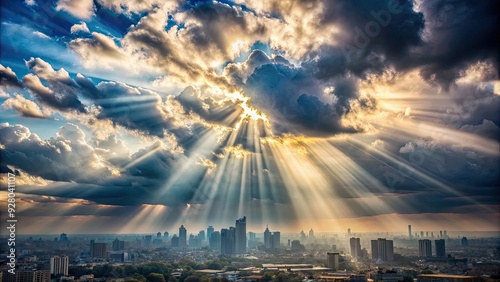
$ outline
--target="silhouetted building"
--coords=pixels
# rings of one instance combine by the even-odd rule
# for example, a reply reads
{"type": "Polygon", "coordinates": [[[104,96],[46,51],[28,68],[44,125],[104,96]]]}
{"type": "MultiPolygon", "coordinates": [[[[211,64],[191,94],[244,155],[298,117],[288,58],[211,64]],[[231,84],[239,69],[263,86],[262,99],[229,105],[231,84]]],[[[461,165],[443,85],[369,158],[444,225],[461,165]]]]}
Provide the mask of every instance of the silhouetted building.
{"type": "Polygon", "coordinates": [[[304,251],[305,249],[304,245],[301,244],[299,240],[293,240],[291,243],[291,251],[294,252],[304,251]]]}
{"type": "Polygon", "coordinates": [[[428,239],[418,240],[419,244],[419,256],[422,257],[426,258],[427,257],[432,257],[432,242],[428,239]]]}
{"type": "Polygon", "coordinates": [[[112,246],[112,250],[115,251],[120,251],[125,249],[125,242],[123,241],[118,240],[118,238],[117,238],[113,241],[112,246]]]}
{"type": "Polygon", "coordinates": [[[435,240],[435,245],[436,257],[438,257],[442,258],[446,257],[445,240],[443,239],[438,239],[440,240],[435,240]]]}
{"type": "Polygon", "coordinates": [[[280,249],[281,247],[280,236],[280,232],[273,232],[273,234],[271,236],[271,249],[280,249]]]}
{"type": "Polygon", "coordinates": [[[236,245],[235,253],[238,254],[242,254],[246,253],[247,249],[246,230],[246,218],[244,215],[244,217],[237,220],[236,219],[235,238],[235,247],[236,245]]]}
{"type": "Polygon", "coordinates": [[[179,246],[182,247],[186,247],[187,245],[187,232],[186,228],[182,225],[181,226],[179,229],[179,246]]]}
{"type": "Polygon", "coordinates": [[[214,231],[214,227],[212,226],[208,226],[207,231],[207,239],[210,243],[211,236],[214,231]]]}
{"type": "Polygon", "coordinates": [[[220,251],[221,249],[221,233],[218,231],[214,231],[213,233],[212,231],[209,241],[209,248],[213,250],[216,250],[220,251]]]}
{"type": "Polygon", "coordinates": [[[339,253],[334,253],[328,252],[327,255],[327,268],[335,270],[338,270],[339,268],[339,253]]]}
{"type": "Polygon", "coordinates": [[[55,256],[50,258],[50,274],[67,276],[68,274],[69,258],[66,256],[55,256]]]}
{"type": "Polygon", "coordinates": [[[394,259],[393,242],[392,240],[387,240],[384,238],[379,238],[376,240],[372,240],[371,243],[372,259],[376,260],[387,261],[393,261],[394,259]]]}
{"type": "Polygon", "coordinates": [[[171,246],[172,248],[176,248],[180,247],[180,242],[179,237],[175,234],[174,234],[171,240],[171,246]]]}
{"type": "Polygon", "coordinates": [[[351,239],[350,237],[350,252],[352,257],[356,259],[360,258],[361,256],[361,249],[360,238],[356,238],[352,237],[351,239]]]}
{"type": "Polygon", "coordinates": [[[411,225],[408,225],[408,235],[411,240],[412,238],[412,229],[411,225]]]}
{"type": "Polygon", "coordinates": [[[93,241],[92,239],[90,242],[90,256],[93,258],[102,258],[106,259],[108,257],[107,250],[107,244],[105,243],[95,243],[94,239],[93,241]]]}
{"type": "Polygon", "coordinates": [[[271,249],[272,247],[272,235],[268,228],[268,226],[266,226],[266,230],[264,232],[264,245],[265,249],[271,249]]]}
{"type": "Polygon", "coordinates": [[[237,230],[233,227],[228,228],[230,229],[222,229],[221,232],[221,254],[224,255],[231,255],[235,254],[235,230],[237,230]]]}
{"type": "Polygon", "coordinates": [[[168,239],[169,235],[169,232],[165,231],[163,235],[163,236],[165,240],[168,239]]]}
{"type": "Polygon", "coordinates": [[[310,240],[314,239],[314,232],[312,228],[311,228],[309,232],[309,239],[312,239],[310,240]]]}
{"type": "Polygon", "coordinates": [[[462,246],[468,246],[468,241],[467,237],[462,237],[461,242],[462,246]]]}

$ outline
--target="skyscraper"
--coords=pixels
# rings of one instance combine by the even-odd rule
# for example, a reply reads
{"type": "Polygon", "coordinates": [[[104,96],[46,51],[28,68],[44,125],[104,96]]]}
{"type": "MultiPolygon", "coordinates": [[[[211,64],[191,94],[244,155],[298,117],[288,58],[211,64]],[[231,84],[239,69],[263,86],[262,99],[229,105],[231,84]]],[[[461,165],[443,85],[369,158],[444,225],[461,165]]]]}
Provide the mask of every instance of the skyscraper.
{"type": "Polygon", "coordinates": [[[186,247],[187,245],[187,231],[186,229],[182,224],[179,229],[179,246],[182,247],[186,247]]]}
{"type": "Polygon", "coordinates": [[[419,256],[422,257],[432,257],[432,245],[430,240],[428,239],[422,239],[424,240],[419,240],[419,256]]]}
{"type": "Polygon", "coordinates": [[[268,226],[266,226],[266,228],[264,232],[264,245],[265,249],[271,249],[272,245],[272,242],[271,233],[268,228],[268,226]]]}
{"type": "Polygon", "coordinates": [[[273,232],[271,236],[271,249],[279,249],[281,248],[280,237],[280,232],[273,232]]]}
{"type": "Polygon", "coordinates": [[[214,231],[213,233],[212,231],[209,241],[209,248],[212,250],[216,250],[221,251],[221,233],[218,231],[214,231]]]}
{"type": "Polygon", "coordinates": [[[214,227],[212,226],[208,226],[207,231],[207,239],[210,243],[210,240],[211,236],[214,231],[214,227]]]}
{"type": "Polygon", "coordinates": [[[327,255],[327,266],[329,269],[338,270],[339,266],[339,253],[332,253],[328,252],[327,255]]]}
{"type": "Polygon", "coordinates": [[[467,237],[463,237],[461,240],[462,247],[463,246],[468,246],[468,241],[467,237]]]}
{"type": "Polygon", "coordinates": [[[351,234],[351,229],[349,228],[348,227],[347,232],[348,236],[352,235],[351,234]]]}
{"type": "Polygon", "coordinates": [[[312,239],[310,240],[314,239],[314,232],[312,228],[311,228],[309,232],[309,239],[312,239]]]}
{"type": "Polygon", "coordinates": [[[393,261],[394,259],[393,242],[392,240],[387,240],[384,238],[379,238],[376,240],[372,240],[371,243],[372,259],[377,260],[379,259],[383,261],[393,261]]]}
{"type": "Polygon", "coordinates": [[[360,257],[361,255],[361,251],[360,238],[356,238],[352,237],[351,239],[350,237],[350,252],[352,257],[356,259],[360,257]]]}
{"type": "Polygon", "coordinates": [[[93,241],[92,239],[90,242],[90,253],[92,258],[106,258],[108,257],[107,248],[107,244],[105,243],[95,243],[94,239],[93,241]]]}
{"type": "Polygon", "coordinates": [[[410,239],[412,239],[412,229],[411,225],[408,225],[408,234],[410,239]]]}
{"type": "Polygon", "coordinates": [[[124,250],[125,248],[125,242],[123,241],[118,240],[118,238],[116,238],[112,243],[112,249],[113,251],[117,251],[124,250]]]}
{"type": "Polygon", "coordinates": [[[235,230],[237,230],[233,227],[228,228],[230,229],[222,229],[220,233],[221,233],[221,254],[224,255],[231,255],[235,254],[235,230]]]}
{"type": "Polygon", "coordinates": [[[242,254],[246,253],[247,249],[246,230],[246,218],[244,215],[244,217],[237,220],[236,219],[236,223],[235,246],[236,246],[235,253],[238,254],[242,254]]]}
{"type": "Polygon", "coordinates": [[[445,242],[445,240],[443,239],[438,239],[440,240],[435,240],[435,245],[436,257],[440,257],[442,258],[446,257],[445,242]]]}
{"type": "Polygon", "coordinates": [[[58,275],[61,274],[65,276],[69,275],[68,274],[69,258],[66,256],[55,256],[50,258],[50,274],[58,275]]]}
{"type": "Polygon", "coordinates": [[[174,248],[178,248],[180,246],[179,237],[175,234],[174,234],[171,240],[171,247],[174,248]]]}

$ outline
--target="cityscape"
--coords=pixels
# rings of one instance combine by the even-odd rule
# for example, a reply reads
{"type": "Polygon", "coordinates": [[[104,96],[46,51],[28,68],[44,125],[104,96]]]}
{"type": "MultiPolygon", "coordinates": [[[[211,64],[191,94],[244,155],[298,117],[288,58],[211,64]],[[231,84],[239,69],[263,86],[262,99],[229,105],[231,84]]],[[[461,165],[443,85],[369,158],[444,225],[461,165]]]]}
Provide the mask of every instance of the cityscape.
{"type": "Polygon", "coordinates": [[[500,0],[4,0],[0,2],[0,282],[495,282],[500,281],[500,0]]]}
{"type": "Polygon", "coordinates": [[[137,234],[98,235],[82,234],[69,235],[64,232],[58,236],[42,235],[20,235],[17,242],[19,258],[16,263],[16,274],[12,275],[6,268],[2,273],[2,281],[47,281],[51,280],[66,281],[210,281],[353,281],[357,282],[376,281],[416,281],[420,282],[437,281],[457,281],[462,282],[499,281],[498,271],[500,267],[500,239],[498,235],[478,232],[471,237],[461,236],[459,231],[449,235],[446,230],[426,231],[415,231],[409,224],[407,234],[402,233],[396,234],[386,232],[360,233],[350,229],[342,232],[316,234],[313,229],[294,234],[284,234],[267,226],[264,231],[256,232],[247,230],[247,217],[236,219],[234,226],[217,229],[211,226],[193,233],[183,225],[176,230],[141,235],[137,234]]]}

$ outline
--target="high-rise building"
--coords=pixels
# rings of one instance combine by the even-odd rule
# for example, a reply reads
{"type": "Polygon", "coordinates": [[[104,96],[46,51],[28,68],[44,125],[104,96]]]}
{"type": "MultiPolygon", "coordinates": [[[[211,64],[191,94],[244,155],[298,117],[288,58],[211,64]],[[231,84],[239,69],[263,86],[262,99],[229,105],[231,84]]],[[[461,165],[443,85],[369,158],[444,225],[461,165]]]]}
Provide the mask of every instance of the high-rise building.
{"type": "Polygon", "coordinates": [[[412,239],[412,229],[411,225],[408,225],[408,234],[410,239],[412,239]]]}
{"type": "Polygon", "coordinates": [[[125,243],[124,241],[120,241],[117,237],[112,243],[112,250],[115,251],[120,251],[125,249],[125,243]]]}
{"type": "Polygon", "coordinates": [[[309,232],[309,239],[314,239],[314,232],[312,228],[311,228],[309,232]]]}
{"type": "Polygon", "coordinates": [[[352,257],[356,259],[361,257],[361,249],[360,238],[356,238],[352,237],[351,239],[350,237],[350,252],[352,257]]]}
{"type": "Polygon", "coordinates": [[[207,231],[207,239],[210,243],[211,236],[214,231],[214,227],[212,226],[208,226],[207,231]]]}
{"type": "Polygon", "coordinates": [[[212,231],[209,241],[209,248],[212,250],[216,250],[220,251],[221,249],[221,233],[218,231],[214,231],[213,233],[212,231]]]}
{"type": "Polygon", "coordinates": [[[293,252],[297,252],[305,250],[305,247],[301,244],[299,240],[293,240],[291,243],[291,251],[293,252]]]}
{"type": "Polygon", "coordinates": [[[443,232],[444,238],[447,238],[447,232],[445,229],[443,232]]]}
{"type": "Polygon", "coordinates": [[[200,241],[200,243],[206,242],[205,241],[205,232],[204,230],[200,230],[197,236],[200,241]]]}
{"type": "Polygon", "coordinates": [[[176,248],[180,247],[180,242],[179,237],[175,234],[174,234],[171,240],[171,246],[172,248],[176,248]]]}
{"type": "Polygon", "coordinates": [[[224,255],[231,255],[235,254],[235,231],[236,231],[235,227],[231,227],[228,229],[222,229],[220,233],[221,233],[221,254],[224,255]]]}
{"type": "Polygon", "coordinates": [[[60,234],[60,236],[59,241],[62,242],[68,242],[69,240],[66,233],[64,233],[60,234]]]}
{"type": "Polygon", "coordinates": [[[266,226],[266,228],[264,232],[264,245],[265,249],[271,249],[272,247],[272,239],[271,235],[272,235],[268,228],[268,226],[266,226]]]}
{"type": "Polygon", "coordinates": [[[280,236],[280,232],[273,232],[273,234],[271,236],[271,249],[280,249],[281,247],[280,236]]]}
{"type": "Polygon", "coordinates": [[[169,232],[165,231],[163,235],[164,239],[167,240],[169,236],[169,232]]]}
{"type": "Polygon", "coordinates": [[[421,239],[423,240],[419,240],[419,256],[422,257],[432,257],[432,245],[430,240],[428,239],[421,239]]]}
{"type": "Polygon", "coordinates": [[[237,220],[236,219],[235,230],[235,247],[236,245],[235,253],[238,254],[242,254],[246,253],[247,249],[246,227],[246,218],[244,215],[244,217],[237,220]]]}
{"type": "Polygon", "coordinates": [[[18,270],[15,274],[11,274],[5,270],[2,272],[0,272],[0,279],[1,277],[3,282],[49,282],[51,281],[50,272],[49,270],[18,270]]]}
{"type": "Polygon", "coordinates": [[[440,238],[443,238],[443,231],[440,231],[440,238]]]}
{"type": "Polygon", "coordinates": [[[348,236],[352,235],[351,234],[351,229],[349,228],[348,227],[347,232],[348,236]]]}
{"type": "Polygon", "coordinates": [[[468,241],[467,237],[463,237],[461,240],[462,247],[463,246],[468,246],[468,241]]]}
{"type": "Polygon", "coordinates": [[[153,235],[146,235],[144,238],[143,243],[143,247],[148,248],[151,246],[152,236],[153,235]]]}
{"type": "Polygon", "coordinates": [[[439,240],[435,240],[435,245],[436,257],[438,257],[442,258],[446,257],[445,239],[440,239],[439,240]]]}
{"type": "Polygon", "coordinates": [[[424,231],[420,231],[420,237],[423,238],[424,236],[424,231]]]}
{"type": "Polygon", "coordinates": [[[179,229],[179,247],[186,247],[187,245],[187,231],[186,229],[182,224],[179,229]]]}
{"type": "Polygon", "coordinates": [[[50,274],[67,276],[68,274],[69,258],[66,256],[54,256],[50,258],[50,274]]]}
{"type": "Polygon", "coordinates": [[[380,259],[382,261],[393,261],[394,259],[393,242],[392,240],[387,240],[384,238],[379,238],[376,240],[372,240],[371,243],[372,259],[376,260],[380,259]]]}
{"type": "Polygon", "coordinates": [[[338,270],[339,268],[339,258],[340,254],[338,253],[328,252],[327,255],[327,266],[329,269],[338,270]]]}
{"type": "Polygon", "coordinates": [[[106,258],[108,257],[107,248],[107,244],[105,243],[95,243],[94,239],[93,241],[92,239],[90,242],[90,254],[92,258],[106,258]]]}

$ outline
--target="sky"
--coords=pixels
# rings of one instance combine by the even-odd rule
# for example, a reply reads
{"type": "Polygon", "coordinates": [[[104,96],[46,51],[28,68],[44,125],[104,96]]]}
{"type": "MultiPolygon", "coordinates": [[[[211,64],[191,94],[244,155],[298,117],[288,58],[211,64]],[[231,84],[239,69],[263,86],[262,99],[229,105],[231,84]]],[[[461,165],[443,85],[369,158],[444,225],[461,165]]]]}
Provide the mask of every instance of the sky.
{"type": "MultiPolygon", "coordinates": [[[[236,218],[247,216],[248,230],[263,231],[268,223],[273,231],[296,232],[312,228],[318,232],[372,231],[405,232],[409,223],[415,231],[450,230],[499,231],[500,79],[499,18],[495,1],[438,0],[434,1],[384,0],[379,1],[313,0],[128,1],[124,0],[29,0],[1,2],[0,67],[0,173],[4,181],[9,173],[16,174],[16,212],[18,232],[28,234],[57,233],[120,233],[175,232],[182,223],[193,233],[210,225],[219,228],[234,225],[236,218]]],[[[7,202],[7,190],[2,189],[0,199],[7,202]]],[[[7,213],[0,213],[3,224],[7,213]]]]}

